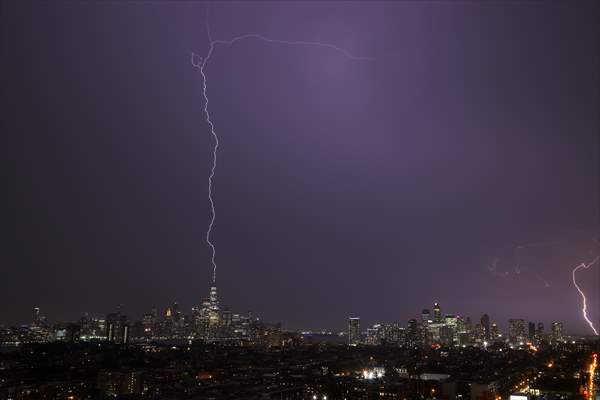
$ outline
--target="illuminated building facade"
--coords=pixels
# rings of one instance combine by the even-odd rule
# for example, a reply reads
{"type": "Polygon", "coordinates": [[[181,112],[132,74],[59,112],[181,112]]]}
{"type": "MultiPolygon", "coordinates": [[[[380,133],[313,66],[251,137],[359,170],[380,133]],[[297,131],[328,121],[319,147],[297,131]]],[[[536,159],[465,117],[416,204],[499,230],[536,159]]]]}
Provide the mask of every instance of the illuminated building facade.
{"type": "Polygon", "coordinates": [[[553,321],[551,325],[551,338],[553,342],[560,342],[564,341],[563,330],[563,326],[562,322],[553,321]]]}
{"type": "Polygon", "coordinates": [[[354,346],[359,344],[361,336],[360,323],[360,317],[349,317],[348,322],[347,331],[348,345],[354,346]]]}
{"type": "Polygon", "coordinates": [[[422,323],[428,323],[430,320],[431,322],[431,314],[429,309],[423,309],[421,315],[421,319],[422,323]]]}
{"type": "Polygon", "coordinates": [[[509,341],[511,344],[522,345],[526,340],[525,321],[522,319],[509,319],[509,341]]]}
{"type": "Polygon", "coordinates": [[[441,307],[440,307],[439,303],[435,303],[433,309],[433,322],[436,323],[441,323],[442,321],[441,307]]]}

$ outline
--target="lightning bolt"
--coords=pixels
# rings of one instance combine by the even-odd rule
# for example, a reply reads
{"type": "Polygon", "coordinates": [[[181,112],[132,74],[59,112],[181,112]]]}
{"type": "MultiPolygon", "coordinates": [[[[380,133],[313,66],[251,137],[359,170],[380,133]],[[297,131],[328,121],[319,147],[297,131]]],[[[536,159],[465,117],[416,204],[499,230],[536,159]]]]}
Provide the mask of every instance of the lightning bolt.
{"type": "Polygon", "coordinates": [[[219,139],[209,113],[208,107],[209,99],[207,93],[207,78],[205,69],[214,52],[217,45],[221,45],[230,46],[237,42],[245,40],[254,39],[268,43],[292,46],[313,46],[325,48],[336,51],[351,60],[374,60],[370,57],[363,57],[355,56],[346,50],[335,45],[321,42],[303,41],[292,41],[269,38],[260,34],[252,33],[241,35],[229,40],[213,40],[208,21],[208,11],[206,17],[206,24],[207,34],[209,41],[209,49],[204,58],[192,52],[191,53],[191,65],[199,70],[202,78],[202,89],[204,100],[204,112],[206,121],[210,128],[210,132],[214,140],[214,145],[212,153],[212,162],[211,171],[208,180],[208,196],[211,212],[211,218],[206,233],[206,241],[211,250],[211,263],[213,267],[213,272],[212,276],[213,284],[216,283],[216,275],[217,265],[215,260],[216,256],[216,248],[214,244],[211,240],[211,235],[215,222],[216,216],[215,205],[212,188],[217,164],[217,156],[219,145],[219,139]]]}
{"type": "Polygon", "coordinates": [[[598,256],[588,264],[582,263],[574,268],[572,272],[572,281],[577,290],[582,298],[582,313],[585,320],[593,331],[595,335],[599,335],[598,331],[597,331],[592,322],[588,317],[587,312],[587,301],[586,297],[584,293],[577,283],[576,278],[576,272],[581,268],[588,269],[600,259],[600,256],[598,256]]]}

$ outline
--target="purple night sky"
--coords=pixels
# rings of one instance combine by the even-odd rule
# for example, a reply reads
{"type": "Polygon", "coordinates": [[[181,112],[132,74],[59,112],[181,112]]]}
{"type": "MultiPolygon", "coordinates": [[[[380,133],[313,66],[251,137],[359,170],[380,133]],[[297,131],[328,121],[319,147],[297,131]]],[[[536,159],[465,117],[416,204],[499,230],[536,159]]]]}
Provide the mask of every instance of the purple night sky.
{"type": "MultiPolygon", "coordinates": [[[[214,187],[217,215],[213,238],[217,248],[217,283],[222,303],[239,312],[251,311],[269,321],[281,321],[284,328],[343,328],[348,315],[360,315],[366,323],[408,320],[438,300],[443,311],[479,318],[484,311],[503,327],[508,318],[565,322],[567,331],[589,332],[580,314],[580,298],[571,283],[571,268],[600,252],[599,237],[600,31],[598,2],[475,2],[285,3],[281,2],[210,4],[210,23],[214,40],[255,32],[276,39],[327,42],[374,61],[355,61],[327,48],[273,44],[251,39],[216,49],[206,69],[210,112],[221,142],[214,187]],[[557,243],[553,245],[514,249],[523,243],[557,243]]],[[[79,318],[85,311],[102,315],[121,304],[131,318],[178,301],[187,311],[207,295],[211,279],[210,252],[203,238],[210,217],[207,188],[213,142],[203,113],[202,78],[190,62],[190,53],[207,54],[205,2],[2,2],[3,156],[9,176],[3,192],[9,203],[4,223],[9,239],[3,251],[0,285],[1,323],[29,322],[32,307],[40,305],[52,321],[79,318]]],[[[591,293],[590,315],[600,320],[599,267],[579,272],[583,286],[591,293]]]]}

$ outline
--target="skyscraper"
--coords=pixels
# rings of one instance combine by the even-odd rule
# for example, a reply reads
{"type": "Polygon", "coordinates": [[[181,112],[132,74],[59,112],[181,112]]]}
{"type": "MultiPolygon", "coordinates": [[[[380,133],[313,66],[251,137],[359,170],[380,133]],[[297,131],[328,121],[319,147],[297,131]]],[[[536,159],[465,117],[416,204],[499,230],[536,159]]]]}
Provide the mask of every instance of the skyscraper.
{"type": "Polygon", "coordinates": [[[397,323],[392,324],[386,324],[382,325],[381,334],[381,339],[384,344],[398,344],[403,343],[405,334],[405,329],[400,327],[397,323]]]}
{"type": "Polygon", "coordinates": [[[121,305],[119,305],[116,312],[107,314],[105,322],[106,334],[105,338],[109,342],[117,343],[122,344],[126,344],[129,337],[129,327],[127,317],[121,313],[121,305]]]}
{"type": "Polygon", "coordinates": [[[480,320],[483,331],[483,336],[484,340],[489,342],[491,337],[490,330],[490,319],[488,315],[489,314],[483,314],[480,320]]]}
{"type": "Polygon", "coordinates": [[[465,322],[465,331],[469,333],[471,333],[472,329],[472,322],[470,317],[466,317],[465,322]]]}
{"type": "Polygon", "coordinates": [[[544,339],[544,324],[543,322],[539,322],[537,325],[536,336],[536,340],[540,341],[544,339]]]}
{"type": "Polygon", "coordinates": [[[496,323],[492,323],[490,329],[490,336],[491,340],[497,340],[500,336],[499,328],[498,327],[496,323]]]}
{"type": "Polygon", "coordinates": [[[421,315],[422,323],[429,323],[427,322],[431,320],[431,314],[429,309],[423,309],[421,315]]]}
{"type": "Polygon", "coordinates": [[[436,323],[441,323],[442,321],[441,307],[440,307],[439,303],[435,303],[433,309],[433,321],[436,323]]]}
{"type": "Polygon", "coordinates": [[[118,342],[119,338],[118,338],[120,318],[120,313],[109,313],[106,317],[106,340],[109,342],[118,342]]]}
{"type": "Polygon", "coordinates": [[[183,323],[183,316],[180,310],[179,304],[175,301],[171,309],[172,313],[172,319],[173,327],[176,331],[183,323]]]}
{"type": "Polygon", "coordinates": [[[217,288],[214,286],[210,288],[209,301],[210,303],[209,308],[210,306],[209,316],[209,334],[214,337],[216,333],[216,331],[220,324],[220,310],[217,295],[217,288]]]}
{"type": "Polygon", "coordinates": [[[144,336],[149,338],[154,336],[156,328],[156,323],[157,323],[155,315],[152,313],[147,313],[143,315],[142,324],[143,330],[143,334],[144,336]]]}
{"type": "Polygon", "coordinates": [[[32,325],[35,326],[39,326],[40,322],[41,313],[39,307],[35,307],[33,313],[33,320],[32,325]]]}
{"type": "Polygon", "coordinates": [[[196,333],[199,337],[205,340],[209,338],[209,330],[211,310],[211,305],[210,298],[203,298],[200,306],[196,308],[193,316],[196,333]]]}
{"type": "Polygon", "coordinates": [[[32,326],[40,328],[46,325],[46,320],[45,316],[41,313],[41,311],[39,307],[35,307],[33,311],[33,315],[32,326]]]}
{"type": "Polygon", "coordinates": [[[217,288],[214,286],[213,285],[210,289],[210,293],[209,297],[210,301],[211,309],[214,310],[218,311],[219,307],[217,293],[217,288]]]}
{"type": "Polygon", "coordinates": [[[509,339],[510,343],[515,344],[520,344],[525,342],[525,321],[522,319],[509,319],[509,339]]]}
{"type": "Polygon", "coordinates": [[[529,341],[533,342],[535,340],[536,334],[536,324],[533,322],[529,322],[528,325],[528,337],[529,341]]]}
{"type": "Polygon", "coordinates": [[[553,321],[551,325],[552,335],[552,341],[554,342],[558,342],[563,341],[563,324],[560,322],[553,321]]]}
{"type": "Polygon", "coordinates": [[[360,343],[360,317],[349,317],[348,324],[347,334],[348,338],[348,344],[354,346],[360,343]]]}
{"type": "Polygon", "coordinates": [[[439,330],[439,340],[441,344],[448,346],[453,344],[455,330],[453,326],[449,325],[442,325],[439,330]]]}
{"type": "Polygon", "coordinates": [[[418,323],[416,319],[410,319],[408,322],[406,332],[406,342],[409,347],[421,346],[423,343],[423,337],[421,333],[421,330],[418,323]]]}

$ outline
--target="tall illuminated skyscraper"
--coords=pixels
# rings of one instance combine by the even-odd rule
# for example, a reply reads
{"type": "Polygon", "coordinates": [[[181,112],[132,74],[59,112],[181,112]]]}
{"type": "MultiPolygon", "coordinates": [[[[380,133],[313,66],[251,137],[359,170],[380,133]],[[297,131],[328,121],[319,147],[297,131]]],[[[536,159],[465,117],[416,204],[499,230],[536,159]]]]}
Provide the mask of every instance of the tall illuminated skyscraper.
{"type": "Polygon", "coordinates": [[[436,323],[441,323],[442,321],[441,307],[440,307],[439,303],[435,303],[433,309],[433,321],[436,323]]]}
{"type": "Polygon", "coordinates": [[[214,286],[210,288],[210,293],[209,297],[210,299],[211,309],[217,311],[219,310],[219,307],[217,293],[217,288],[214,286]]]}
{"type": "Polygon", "coordinates": [[[209,300],[208,319],[208,338],[215,338],[219,327],[221,318],[218,299],[217,294],[217,289],[215,285],[210,288],[209,300]]]}
{"type": "Polygon", "coordinates": [[[360,317],[349,317],[348,322],[347,334],[348,336],[348,344],[354,346],[360,343],[360,317]]]}
{"type": "Polygon", "coordinates": [[[552,341],[556,342],[563,341],[563,324],[560,322],[553,321],[551,325],[551,329],[552,333],[551,332],[552,337],[552,341]]]}

